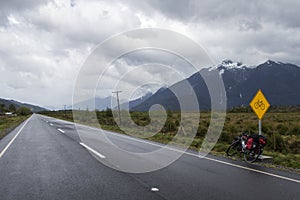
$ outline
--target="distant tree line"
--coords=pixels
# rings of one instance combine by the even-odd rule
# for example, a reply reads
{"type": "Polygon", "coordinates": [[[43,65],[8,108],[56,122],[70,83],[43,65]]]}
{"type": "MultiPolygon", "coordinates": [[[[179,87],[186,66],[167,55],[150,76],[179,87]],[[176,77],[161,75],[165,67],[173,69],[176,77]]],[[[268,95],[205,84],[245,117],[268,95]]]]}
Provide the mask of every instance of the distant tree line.
{"type": "Polygon", "coordinates": [[[14,104],[10,104],[8,107],[4,104],[0,104],[0,114],[2,114],[2,115],[6,113],[7,112],[16,113],[14,114],[23,115],[28,115],[32,113],[31,109],[27,107],[22,106],[17,108],[16,107],[14,104]]]}
{"type": "MultiPolygon", "coordinates": [[[[278,105],[272,106],[272,104],[268,110],[268,112],[279,113],[287,113],[296,112],[300,112],[300,105],[298,105],[284,106],[278,105]]],[[[235,113],[246,113],[253,112],[252,108],[249,106],[237,106],[239,107],[235,107],[229,110],[228,111],[228,112],[235,113]]]]}

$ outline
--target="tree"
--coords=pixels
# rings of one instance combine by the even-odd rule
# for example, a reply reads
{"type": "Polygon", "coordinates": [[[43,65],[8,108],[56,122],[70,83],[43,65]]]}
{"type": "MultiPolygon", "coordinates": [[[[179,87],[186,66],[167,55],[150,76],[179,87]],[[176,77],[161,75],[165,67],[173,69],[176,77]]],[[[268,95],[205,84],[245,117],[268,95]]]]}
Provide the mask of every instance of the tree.
{"type": "Polygon", "coordinates": [[[5,112],[6,110],[6,106],[4,104],[0,104],[0,112],[5,112]]]}
{"type": "Polygon", "coordinates": [[[32,113],[30,109],[26,107],[20,107],[17,111],[18,114],[21,115],[28,115],[32,113]]]}
{"type": "Polygon", "coordinates": [[[11,112],[15,112],[16,110],[16,108],[14,104],[10,104],[9,107],[9,111],[11,112]]]}
{"type": "Polygon", "coordinates": [[[106,117],[113,117],[112,109],[108,108],[106,108],[105,113],[106,117]]]}

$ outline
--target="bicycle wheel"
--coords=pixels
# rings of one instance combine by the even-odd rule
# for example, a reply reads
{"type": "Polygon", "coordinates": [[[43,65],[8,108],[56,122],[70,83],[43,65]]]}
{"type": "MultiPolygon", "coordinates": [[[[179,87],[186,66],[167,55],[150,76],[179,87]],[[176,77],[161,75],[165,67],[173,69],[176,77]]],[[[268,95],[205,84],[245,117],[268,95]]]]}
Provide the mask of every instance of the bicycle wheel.
{"type": "Polygon", "coordinates": [[[227,156],[232,156],[238,153],[240,149],[239,146],[240,148],[240,142],[241,141],[237,140],[235,141],[227,148],[226,152],[227,156]]]}
{"type": "Polygon", "coordinates": [[[254,163],[259,157],[261,153],[261,149],[259,148],[254,148],[256,149],[249,150],[247,149],[244,153],[244,160],[248,163],[254,163]]]}

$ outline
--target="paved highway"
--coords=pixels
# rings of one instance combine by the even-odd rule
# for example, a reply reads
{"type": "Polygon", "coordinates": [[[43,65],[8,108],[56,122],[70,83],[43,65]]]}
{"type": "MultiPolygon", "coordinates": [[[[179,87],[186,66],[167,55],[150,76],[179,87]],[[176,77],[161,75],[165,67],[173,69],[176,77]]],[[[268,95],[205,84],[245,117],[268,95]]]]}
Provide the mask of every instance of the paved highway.
{"type": "MultiPolygon", "coordinates": [[[[34,115],[0,141],[0,200],[19,199],[25,200],[38,199],[223,199],[299,199],[300,193],[300,175],[271,169],[256,165],[250,165],[240,161],[233,161],[218,157],[210,156],[200,159],[195,152],[189,151],[174,163],[158,171],[138,174],[121,172],[110,167],[116,168],[120,164],[127,161],[131,163],[141,158],[133,156],[125,159],[119,158],[119,164],[114,153],[105,142],[97,141],[94,136],[100,130],[85,126],[78,126],[86,135],[79,137],[73,123],[39,115],[34,115]]],[[[156,150],[160,148],[159,144],[114,133],[104,132],[115,144],[128,151],[139,152],[146,152],[156,150]]]]}

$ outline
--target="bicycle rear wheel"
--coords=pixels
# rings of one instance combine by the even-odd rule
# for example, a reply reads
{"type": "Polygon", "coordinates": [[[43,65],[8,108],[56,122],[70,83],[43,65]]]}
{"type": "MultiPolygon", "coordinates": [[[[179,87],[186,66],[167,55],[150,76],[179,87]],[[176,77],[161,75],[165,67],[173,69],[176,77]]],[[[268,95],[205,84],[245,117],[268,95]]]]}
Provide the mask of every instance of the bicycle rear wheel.
{"type": "Polygon", "coordinates": [[[261,153],[261,149],[259,148],[254,148],[256,149],[249,150],[247,149],[244,153],[244,160],[249,163],[254,163],[259,157],[261,153]]]}
{"type": "Polygon", "coordinates": [[[239,140],[234,141],[227,149],[226,152],[227,156],[232,156],[236,154],[240,151],[240,147],[239,149],[240,145],[241,145],[239,140]]]}

